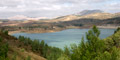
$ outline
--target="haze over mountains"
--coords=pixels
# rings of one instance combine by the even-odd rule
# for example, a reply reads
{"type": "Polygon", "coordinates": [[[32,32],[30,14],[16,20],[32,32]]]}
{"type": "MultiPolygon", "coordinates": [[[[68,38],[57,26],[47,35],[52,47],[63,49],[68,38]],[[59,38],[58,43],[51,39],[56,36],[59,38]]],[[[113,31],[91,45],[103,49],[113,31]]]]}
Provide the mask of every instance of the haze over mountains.
{"type": "Polygon", "coordinates": [[[46,17],[39,17],[33,18],[35,17],[31,18],[33,17],[29,17],[22,15],[17,15],[15,16],[7,18],[10,20],[36,20],[45,19],[49,19],[46,17]]]}
{"type": "Polygon", "coordinates": [[[115,14],[111,13],[107,13],[100,10],[85,10],[79,13],[65,16],[59,17],[55,19],[53,19],[50,21],[47,22],[54,22],[65,21],[69,21],[79,19],[85,19],[83,18],[92,19],[97,19],[101,20],[106,19],[118,17],[120,17],[120,13],[113,13],[115,14]]]}
{"type": "MultiPolygon", "coordinates": [[[[14,16],[6,18],[6,19],[13,20],[38,20],[47,19],[51,19],[47,17],[29,17],[22,15],[17,15],[15,16],[14,16]]],[[[103,13],[103,11],[99,10],[86,10],[82,11],[80,13],[76,13],[72,15],[72,14],[68,16],[70,17],[74,15],[83,16],[83,15],[87,15],[95,13],[103,13]]],[[[67,17],[65,16],[58,16],[60,17],[56,17],[58,18],[67,17]]],[[[76,18],[76,17],[75,16],[75,18],[76,18]]]]}
{"type": "MultiPolygon", "coordinates": [[[[61,16],[56,18],[52,18],[52,19],[45,17],[39,17],[33,18],[22,15],[19,15],[7,18],[6,20],[29,20],[36,21],[37,20],[43,22],[54,22],[67,21],[72,21],[73,20],[86,18],[89,19],[99,19],[99,20],[112,18],[119,17],[120,17],[120,13],[113,13],[115,14],[111,13],[107,13],[103,11],[99,10],[86,10],[82,11],[78,13],[73,14],[65,16],[61,16]]],[[[1,20],[2,20],[2,19],[1,18],[1,20]]]]}

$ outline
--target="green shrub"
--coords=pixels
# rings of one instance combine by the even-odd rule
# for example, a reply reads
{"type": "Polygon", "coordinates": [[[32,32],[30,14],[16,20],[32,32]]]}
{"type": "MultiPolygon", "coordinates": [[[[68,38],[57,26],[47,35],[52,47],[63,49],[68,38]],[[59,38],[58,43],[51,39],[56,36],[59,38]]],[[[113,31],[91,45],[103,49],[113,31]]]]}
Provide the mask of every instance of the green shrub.
{"type": "Polygon", "coordinates": [[[6,30],[5,29],[4,34],[8,35],[8,31],[6,30]]]}
{"type": "Polygon", "coordinates": [[[24,52],[26,50],[23,48],[19,51],[24,52]]]}
{"type": "Polygon", "coordinates": [[[2,58],[7,58],[8,48],[8,44],[7,43],[3,44],[0,43],[0,55],[1,59],[0,60],[2,60],[2,58]]]}
{"type": "Polygon", "coordinates": [[[25,59],[27,60],[31,60],[31,57],[29,56],[25,59]]]}

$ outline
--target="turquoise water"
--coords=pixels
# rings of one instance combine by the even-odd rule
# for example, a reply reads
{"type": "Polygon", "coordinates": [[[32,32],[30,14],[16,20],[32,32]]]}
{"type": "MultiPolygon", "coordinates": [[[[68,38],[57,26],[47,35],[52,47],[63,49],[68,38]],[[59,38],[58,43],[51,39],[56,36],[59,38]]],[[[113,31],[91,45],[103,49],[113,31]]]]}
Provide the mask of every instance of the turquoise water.
{"type": "MultiPolygon", "coordinates": [[[[60,31],[60,32],[46,33],[31,33],[33,34],[25,33],[16,33],[12,35],[16,37],[17,37],[21,35],[22,36],[28,37],[32,39],[39,39],[40,41],[43,40],[49,45],[51,46],[58,47],[63,49],[65,47],[63,46],[68,46],[69,48],[70,44],[76,43],[74,44],[79,44],[83,35],[85,38],[85,33],[88,32],[89,29],[68,29],[66,30],[60,31]]],[[[113,34],[115,30],[116,29],[100,29],[101,33],[100,38],[105,38],[113,34]]]]}

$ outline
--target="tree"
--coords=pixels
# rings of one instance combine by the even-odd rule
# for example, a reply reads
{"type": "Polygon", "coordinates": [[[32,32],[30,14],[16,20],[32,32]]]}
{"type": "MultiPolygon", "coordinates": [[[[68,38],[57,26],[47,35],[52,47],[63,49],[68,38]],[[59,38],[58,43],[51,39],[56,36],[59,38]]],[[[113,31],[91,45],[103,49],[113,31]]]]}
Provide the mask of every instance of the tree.
{"type": "Polygon", "coordinates": [[[35,51],[39,51],[40,48],[40,44],[39,40],[34,40],[32,43],[32,50],[35,51]]]}
{"type": "Polygon", "coordinates": [[[43,39],[40,44],[43,48],[45,45],[45,43],[43,39]]]}
{"type": "Polygon", "coordinates": [[[7,58],[8,48],[8,44],[6,43],[4,44],[0,43],[0,55],[1,59],[0,60],[3,58],[7,58]]]}
{"type": "Polygon", "coordinates": [[[70,57],[70,52],[67,46],[65,46],[64,49],[64,54],[70,57]]]}
{"type": "Polygon", "coordinates": [[[118,27],[116,31],[113,33],[118,33],[116,32],[120,31],[120,27],[118,27]]]}
{"type": "Polygon", "coordinates": [[[117,48],[113,48],[112,46],[112,49],[108,51],[107,48],[106,50],[107,44],[106,46],[104,40],[100,39],[99,37],[100,33],[99,29],[95,26],[93,26],[92,30],[89,30],[87,34],[86,32],[86,36],[87,40],[85,41],[84,41],[83,37],[81,42],[78,46],[76,45],[72,45],[71,48],[72,49],[71,60],[118,60],[117,56],[118,57],[119,56],[116,52],[118,51],[117,48]]]}

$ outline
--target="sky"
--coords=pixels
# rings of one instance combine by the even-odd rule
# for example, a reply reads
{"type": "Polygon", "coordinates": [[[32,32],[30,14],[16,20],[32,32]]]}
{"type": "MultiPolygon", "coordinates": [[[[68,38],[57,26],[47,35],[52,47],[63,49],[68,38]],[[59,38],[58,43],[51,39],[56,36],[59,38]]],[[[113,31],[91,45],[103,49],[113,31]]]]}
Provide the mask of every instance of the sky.
{"type": "Polygon", "coordinates": [[[115,13],[120,12],[120,0],[0,0],[0,18],[6,18],[18,15],[23,15],[29,17],[54,17],[67,15],[71,14],[78,13],[81,11],[86,10],[92,10],[97,9],[107,12],[111,13],[115,13]]]}

